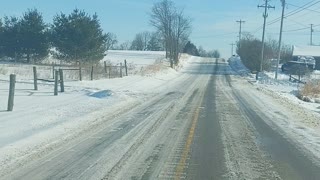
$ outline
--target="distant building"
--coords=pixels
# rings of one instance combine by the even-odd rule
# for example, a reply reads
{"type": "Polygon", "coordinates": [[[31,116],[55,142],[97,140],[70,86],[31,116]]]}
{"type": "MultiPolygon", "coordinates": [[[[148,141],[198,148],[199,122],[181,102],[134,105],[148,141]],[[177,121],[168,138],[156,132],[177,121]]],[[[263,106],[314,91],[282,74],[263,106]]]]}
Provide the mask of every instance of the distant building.
{"type": "Polygon", "coordinates": [[[320,46],[293,46],[293,60],[295,60],[299,57],[297,56],[313,56],[315,58],[316,62],[315,69],[320,70],[320,46]]]}

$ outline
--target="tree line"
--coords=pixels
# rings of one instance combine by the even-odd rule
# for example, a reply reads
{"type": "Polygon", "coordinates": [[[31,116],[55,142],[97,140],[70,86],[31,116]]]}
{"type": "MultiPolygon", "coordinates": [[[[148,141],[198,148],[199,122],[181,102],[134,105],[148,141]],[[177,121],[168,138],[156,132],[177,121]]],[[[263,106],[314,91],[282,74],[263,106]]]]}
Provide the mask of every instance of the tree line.
{"type": "Polygon", "coordinates": [[[185,46],[183,50],[183,53],[185,53],[195,56],[205,57],[216,58],[220,58],[220,56],[221,56],[219,51],[217,50],[206,51],[202,46],[200,46],[197,48],[192,42],[188,41],[188,42],[185,46]]]}
{"type": "MultiPolygon", "coordinates": [[[[262,41],[252,35],[252,34],[248,33],[244,33],[242,38],[240,42],[237,43],[237,54],[240,56],[243,63],[246,67],[252,71],[260,71],[262,41]]],[[[262,66],[263,70],[270,70],[271,66],[272,66],[271,61],[273,59],[277,59],[278,53],[278,41],[276,40],[270,39],[265,42],[265,46],[264,61],[262,62],[262,66]]],[[[283,44],[282,46],[281,53],[281,63],[283,63],[291,60],[292,58],[292,50],[291,46],[283,44]]]]}
{"type": "Polygon", "coordinates": [[[68,62],[72,61],[95,62],[103,58],[107,49],[111,47],[107,45],[114,43],[110,40],[110,33],[104,33],[102,29],[97,14],[90,15],[82,10],[75,9],[73,12],[68,15],[63,13],[58,14],[54,17],[52,25],[44,22],[42,14],[36,9],[30,9],[20,17],[10,17],[6,16],[0,20],[0,57],[27,63],[40,61],[47,57],[49,53],[58,59],[64,60],[68,62]]]}
{"type": "MultiPolygon", "coordinates": [[[[137,33],[132,41],[128,41],[118,45],[116,43],[109,49],[118,50],[125,50],[146,51],[165,51],[165,43],[161,36],[158,32],[153,32],[145,31],[143,32],[137,33]]],[[[197,56],[205,57],[220,58],[220,52],[217,50],[206,51],[202,46],[197,47],[197,46],[192,43],[191,41],[187,41],[182,50],[183,53],[186,53],[190,55],[197,56]]]]}
{"type": "Polygon", "coordinates": [[[219,57],[220,53],[216,50],[207,52],[201,47],[197,48],[188,40],[191,32],[191,22],[190,18],[184,15],[184,11],[176,7],[173,1],[169,0],[162,0],[154,4],[149,14],[150,20],[150,25],[156,30],[153,32],[144,31],[136,34],[133,40],[118,44],[117,35],[110,32],[104,33],[97,14],[90,15],[83,10],[75,9],[69,14],[60,13],[55,15],[51,24],[44,22],[43,15],[36,9],[30,9],[20,17],[10,16],[12,17],[5,16],[0,19],[0,58],[3,59],[13,60],[17,62],[40,62],[50,55],[57,59],[63,60],[66,62],[75,62],[79,61],[89,63],[97,62],[103,58],[109,49],[148,51],[166,51],[166,58],[170,60],[171,67],[178,63],[180,52],[188,53],[192,55],[208,57],[219,57]]]}

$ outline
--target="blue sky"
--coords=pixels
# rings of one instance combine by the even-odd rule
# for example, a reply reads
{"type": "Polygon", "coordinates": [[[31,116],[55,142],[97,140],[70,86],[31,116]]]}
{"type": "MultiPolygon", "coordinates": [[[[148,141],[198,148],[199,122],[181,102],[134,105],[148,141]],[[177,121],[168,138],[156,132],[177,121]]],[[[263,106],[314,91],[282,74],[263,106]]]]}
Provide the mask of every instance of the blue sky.
{"type": "MultiPolygon", "coordinates": [[[[239,26],[235,21],[241,19],[247,21],[243,26],[243,31],[252,32],[256,37],[261,38],[262,34],[262,30],[256,31],[262,26],[263,20],[262,16],[263,10],[257,8],[257,4],[263,4],[263,0],[225,0],[221,1],[215,0],[173,0],[178,7],[184,9],[186,15],[191,16],[193,29],[190,39],[198,46],[203,46],[206,50],[215,49],[219,49],[224,57],[229,57],[231,53],[231,48],[230,44],[237,40],[239,26]]],[[[90,14],[97,13],[100,19],[103,28],[105,32],[112,32],[116,34],[120,42],[132,40],[135,34],[142,31],[151,31],[155,30],[149,24],[149,13],[153,5],[157,0],[60,0],[51,1],[47,0],[30,0],[26,1],[16,0],[0,0],[2,9],[0,15],[19,16],[29,8],[36,8],[43,13],[46,22],[50,23],[55,15],[60,12],[69,13],[75,8],[83,9],[90,14]]],[[[309,24],[320,25],[320,13],[307,10],[305,10],[297,14],[289,17],[285,21],[285,31],[307,28],[305,30],[289,32],[284,33],[284,42],[288,44],[307,45],[310,40],[310,33],[309,24]]],[[[276,6],[276,10],[269,10],[269,14],[268,21],[278,18],[281,13],[281,5],[280,0],[271,0],[270,4],[276,6]]],[[[280,21],[267,27],[267,38],[273,38],[278,39],[279,33],[280,21]]],[[[291,5],[302,6],[312,0],[287,0],[288,3],[293,4],[287,6],[286,11],[289,12],[297,8],[291,5]]],[[[313,40],[315,44],[319,44],[320,40],[319,36],[320,32],[320,27],[315,27],[315,31],[313,40]]],[[[310,9],[320,11],[320,2],[309,8],[310,9]]]]}

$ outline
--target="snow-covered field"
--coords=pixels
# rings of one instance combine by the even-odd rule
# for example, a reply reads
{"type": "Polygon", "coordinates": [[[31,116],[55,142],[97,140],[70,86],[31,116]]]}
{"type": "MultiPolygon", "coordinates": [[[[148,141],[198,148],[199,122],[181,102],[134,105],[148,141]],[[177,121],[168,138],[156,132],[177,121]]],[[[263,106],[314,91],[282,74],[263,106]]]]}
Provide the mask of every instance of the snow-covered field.
{"type": "MultiPolygon", "coordinates": [[[[129,75],[143,74],[150,73],[150,66],[159,63],[168,63],[165,57],[165,52],[161,51],[128,51],[110,50],[105,54],[107,54],[101,61],[101,65],[94,65],[94,75],[95,79],[99,79],[105,76],[104,71],[103,65],[105,60],[107,62],[107,66],[111,65],[114,66],[120,66],[121,62],[123,67],[124,67],[124,60],[127,60],[128,72],[129,75]]],[[[8,75],[13,73],[27,79],[33,78],[33,71],[32,67],[35,65],[27,64],[16,64],[13,62],[4,61],[0,61],[0,75],[8,75]]],[[[50,57],[41,62],[47,65],[36,65],[39,78],[44,79],[48,79],[53,77],[52,67],[51,65],[52,63],[56,64],[56,69],[60,68],[60,61],[51,57],[50,57]]],[[[67,79],[78,80],[79,78],[78,71],[70,71],[68,70],[64,72],[67,79]]],[[[83,72],[82,75],[84,79],[89,79],[91,68],[91,66],[85,67],[82,67],[83,72]]],[[[77,65],[73,65],[63,62],[62,63],[63,69],[76,69],[79,67],[77,65]]],[[[113,74],[119,74],[119,68],[114,68],[112,71],[113,74]]],[[[123,70],[124,75],[124,69],[123,70]]]]}
{"type": "Polygon", "coordinates": [[[123,63],[125,59],[126,61],[127,59],[127,63],[132,63],[136,65],[149,65],[155,63],[156,61],[160,61],[164,59],[165,59],[165,52],[163,51],[125,51],[113,50],[109,50],[107,54],[102,61],[109,61],[116,64],[123,63]]]}

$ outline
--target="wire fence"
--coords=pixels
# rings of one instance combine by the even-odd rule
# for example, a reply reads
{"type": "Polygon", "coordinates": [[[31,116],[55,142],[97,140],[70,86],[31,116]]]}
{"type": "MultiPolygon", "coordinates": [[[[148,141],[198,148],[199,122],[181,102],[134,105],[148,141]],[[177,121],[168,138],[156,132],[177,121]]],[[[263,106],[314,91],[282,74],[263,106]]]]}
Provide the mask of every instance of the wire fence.
{"type": "Polygon", "coordinates": [[[43,80],[50,79],[54,79],[54,71],[61,69],[64,71],[64,78],[67,80],[94,80],[110,78],[120,78],[126,76],[137,74],[139,71],[138,66],[133,64],[127,64],[126,60],[122,63],[117,64],[113,64],[105,61],[102,65],[101,63],[95,64],[83,64],[79,63],[73,64],[17,64],[10,63],[12,64],[0,64],[0,75],[16,74],[23,79],[33,79],[33,67],[37,68],[38,79],[43,80]]]}

